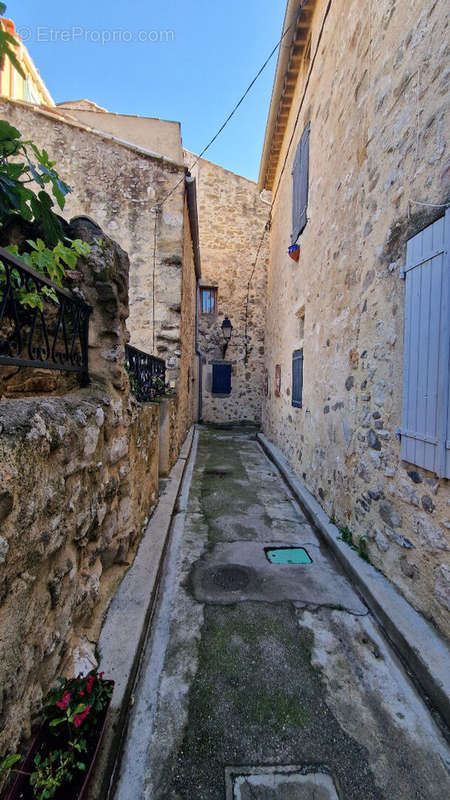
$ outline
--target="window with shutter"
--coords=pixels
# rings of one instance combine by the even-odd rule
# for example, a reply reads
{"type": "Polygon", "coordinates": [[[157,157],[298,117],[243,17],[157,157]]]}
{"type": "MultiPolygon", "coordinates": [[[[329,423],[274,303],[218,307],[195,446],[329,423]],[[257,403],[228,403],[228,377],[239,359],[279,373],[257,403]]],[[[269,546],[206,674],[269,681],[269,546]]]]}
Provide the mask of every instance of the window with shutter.
{"type": "Polygon", "coordinates": [[[292,228],[292,236],[291,238],[293,245],[306,226],[307,220],[308,189],[309,177],[309,142],[310,124],[308,123],[302,135],[296,152],[292,174],[293,176],[293,205],[292,228]]]}
{"type": "Polygon", "coordinates": [[[303,348],[293,352],[292,361],[292,406],[300,408],[302,407],[303,375],[303,348]]]}
{"type": "Polygon", "coordinates": [[[227,395],[231,393],[231,364],[222,364],[213,364],[213,373],[212,394],[227,395]]]}
{"type": "Polygon", "coordinates": [[[406,282],[405,303],[403,400],[401,439],[401,457],[406,461],[424,468],[444,477],[450,477],[450,412],[449,405],[450,383],[450,328],[449,321],[450,269],[449,265],[450,209],[446,215],[409,240],[407,244],[407,260],[404,275],[406,282]]]}

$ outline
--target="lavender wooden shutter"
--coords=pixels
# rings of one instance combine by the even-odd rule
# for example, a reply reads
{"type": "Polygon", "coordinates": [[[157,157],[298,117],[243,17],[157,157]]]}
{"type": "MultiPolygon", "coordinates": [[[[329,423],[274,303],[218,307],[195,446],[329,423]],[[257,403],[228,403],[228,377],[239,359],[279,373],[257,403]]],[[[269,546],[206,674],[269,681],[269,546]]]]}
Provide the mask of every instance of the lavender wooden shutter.
{"type": "Polygon", "coordinates": [[[450,477],[450,432],[449,389],[450,373],[449,366],[450,350],[449,301],[450,287],[448,247],[450,228],[450,211],[446,215],[409,240],[407,246],[404,345],[404,371],[401,452],[402,459],[445,477],[450,477]]]}
{"type": "Polygon", "coordinates": [[[293,200],[292,233],[292,242],[294,244],[305,227],[307,222],[308,187],[309,181],[309,138],[310,126],[309,122],[303,133],[296,152],[292,173],[293,177],[293,200]]]}

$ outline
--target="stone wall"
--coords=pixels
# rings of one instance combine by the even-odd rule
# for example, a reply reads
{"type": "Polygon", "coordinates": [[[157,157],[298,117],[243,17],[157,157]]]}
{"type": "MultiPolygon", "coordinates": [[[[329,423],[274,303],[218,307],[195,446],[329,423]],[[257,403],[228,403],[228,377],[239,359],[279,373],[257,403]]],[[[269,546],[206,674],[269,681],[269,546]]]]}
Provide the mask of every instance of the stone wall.
{"type": "MultiPolygon", "coordinates": [[[[21,131],[23,137],[30,138],[40,147],[45,147],[56,164],[60,175],[74,190],[67,198],[63,214],[68,219],[75,215],[85,214],[95,220],[109,236],[113,237],[130,256],[130,317],[128,323],[132,344],[146,352],[164,355],[167,361],[170,379],[178,378],[181,283],[183,249],[183,209],[185,188],[183,180],[164,205],[162,214],[154,211],[157,202],[171,190],[184,174],[184,166],[147,152],[138,146],[122,144],[69,119],[65,119],[62,113],[43,111],[23,103],[2,100],[0,104],[0,115],[21,131]],[[156,226],[156,250],[154,259],[155,237],[156,226]]],[[[99,113],[95,117],[110,117],[99,113]]]]}
{"type": "MultiPolygon", "coordinates": [[[[204,422],[224,422],[247,421],[260,424],[263,388],[264,346],[264,323],[267,271],[268,236],[264,241],[255,271],[250,284],[247,315],[247,290],[261,236],[268,218],[269,208],[261,201],[255,183],[202,159],[192,171],[197,180],[197,188],[202,266],[202,285],[217,284],[218,301],[217,314],[199,315],[199,344],[202,355],[203,367],[202,416],[204,422]],[[220,328],[225,315],[229,316],[234,329],[226,354],[226,360],[232,363],[232,392],[227,398],[212,395],[212,361],[222,360],[223,337],[220,328]],[[245,337],[246,319],[248,324],[248,349],[246,358],[245,337]]],[[[191,165],[196,157],[186,152],[185,159],[187,165],[191,165]]]]}
{"type": "MultiPolygon", "coordinates": [[[[388,0],[368,4],[352,0],[337,0],[331,7],[301,109],[300,104],[305,88],[305,71],[299,79],[275,181],[276,187],[296,119],[299,115],[274,210],[271,240],[265,361],[269,376],[269,391],[264,414],[264,431],[280,448],[331,517],[367,541],[370,560],[396,584],[410,602],[449,635],[450,585],[449,559],[450,503],[449,482],[400,460],[400,445],[395,434],[401,423],[403,360],[404,283],[400,277],[407,239],[443,212],[417,203],[445,204],[449,195],[448,124],[445,107],[448,57],[444,0],[421,0],[411,5],[388,0]],[[300,238],[300,261],[296,265],[287,255],[291,231],[292,164],[298,141],[307,122],[311,122],[308,223],[300,238]],[[291,352],[304,345],[303,409],[291,407],[291,352]],[[281,397],[274,396],[275,367],[281,365],[281,397]],[[304,309],[304,334],[299,319],[304,309]]],[[[312,25],[311,57],[313,61],[327,2],[317,2],[312,25]]]]}
{"type": "Polygon", "coordinates": [[[70,675],[96,664],[95,645],[109,600],[132,559],[150,511],[157,501],[159,405],[155,404],[139,405],[129,393],[129,381],[124,366],[125,325],[128,314],[128,256],[99,229],[82,219],[72,224],[71,235],[93,243],[89,257],[77,264],[82,277],[77,288],[94,308],[90,328],[90,386],[56,397],[38,397],[0,401],[0,753],[14,750],[20,738],[28,736],[33,716],[39,711],[41,700],[58,674],[70,675]]]}

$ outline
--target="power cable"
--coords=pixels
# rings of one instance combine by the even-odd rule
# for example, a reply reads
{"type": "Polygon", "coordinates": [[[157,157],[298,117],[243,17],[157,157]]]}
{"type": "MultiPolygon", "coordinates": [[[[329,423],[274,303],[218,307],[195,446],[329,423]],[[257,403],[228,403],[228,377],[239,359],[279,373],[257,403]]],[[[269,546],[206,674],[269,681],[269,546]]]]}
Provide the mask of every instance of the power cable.
{"type": "MultiPolygon", "coordinates": [[[[193,170],[200,160],[209,149],[223,131],[235,114],[259,78],[270,62],[273,56],[280,46],[287,34],[296,23],[295,19],[286,29],[252,80],[243,94],[216,133],[206,145],[195,159],[189,170],[193,170]]],[[[157,219],[163,205],[176,190],[185,180],[185,175],[183,175],[166,195],[160,200],[156,204],[153,209],[155,213],[154,231],[153,252],[152,300],[153,310],[153,351],[155,347],[155,284],[157,249],[157,219]]],[[[255,260],[252,276],[254,272],[259,254],[262,244],[263,236],[255,260]]],[[[248,297],[250,286],[248,286],[246,319],[248,319],[248,297]]],[[[302,2],[299,9],[299,13],[304,3],[302,2]]]]}
{"type": "MultiPolygon", "coordinates": [[[[259,78],[270,62],[273,56],[280,46],[288,32],[296,23],[296,19],[286,29],[277,43],[274,47],[257,73],[252,80],[243,94],[233,108],[223,123],[212,138],[206,145],[189,168],[189,171],[193,169],[208,150],[217,139],[231,120],[259,78]]],[[[185,179],[184,175],[167,194],[157,203],[157,207],[161,207],[171,195],[175,192],[178,187],[185,179]]]]}

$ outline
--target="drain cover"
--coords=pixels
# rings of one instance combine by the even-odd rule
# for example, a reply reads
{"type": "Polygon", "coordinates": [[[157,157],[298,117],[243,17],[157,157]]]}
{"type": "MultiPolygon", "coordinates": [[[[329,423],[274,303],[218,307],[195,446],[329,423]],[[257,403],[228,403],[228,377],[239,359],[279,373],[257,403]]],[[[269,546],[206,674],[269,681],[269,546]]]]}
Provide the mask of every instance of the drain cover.
{"type": "Polygon", "coordinates": [[[332,777],[326,773],[309,771],[309,768],[277,766],[279,767],[225,767],[226,800],[270,800],[315,800],[339,800],[332,777]]]}
{"type": "Polygon", "coordinates": [[[215,585],[223,589],[231,591],[237,591],[245,589],[248,585],[250,581],[248,571],[244,568],[237,566],[224,566],[214,571],[212,578],[215,585]]]}
{"type": "Polygon", "coordinates": [[[266,555],[270,563],[275,564],[308,564],[312,563],[312,560],[305,549],[300,547],[283,547],[279,548],[265,548],[266,555]]]}

